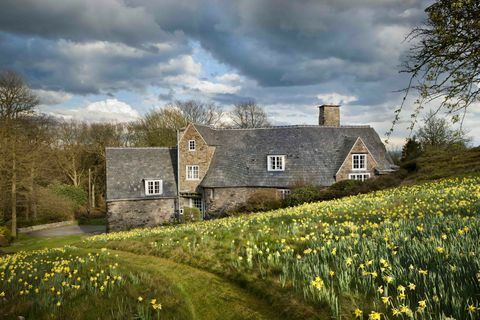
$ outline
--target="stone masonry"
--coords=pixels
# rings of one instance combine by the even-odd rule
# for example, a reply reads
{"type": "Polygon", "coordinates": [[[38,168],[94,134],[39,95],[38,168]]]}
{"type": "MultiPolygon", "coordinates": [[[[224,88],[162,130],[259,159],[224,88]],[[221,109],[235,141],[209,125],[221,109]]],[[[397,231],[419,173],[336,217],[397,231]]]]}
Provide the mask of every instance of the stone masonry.
{"type": "Polygon", "coordinates": [[[203,138],[192,124],[189,124],[184,130],[180,132],[180,139],[178,144],[179,154],[179,163],[181,164],[179,168],[179,179],[180,193],[200,193],[198,187],[209,168],[215,149],[213,146],[208,146],[203,138]],[[199,180],[187,180],[187,165],[199,165],[199,180]],[[189,151],[188,144],[189,140],[195,140],[196,146],[196,151],[189,151]]]}
{"type": "Polygon", "coordinates": [[[212,188],[205,189],[204,197],[207,211],[212,212],[220,212],[222,213],[232,209],[239,204],[244,203],[256,192],[260,190],[268,190],[272,192],[272,195],[278,196],[277,188],[266,188],[244,187],[237,187],[235,188],[220,188],[210,189],[212,188]]]}
{"type": "Polygon", "coordinates": [[[336,175],[336,182],[344,180],[349,179],[349,173],[370,173],[370,177],[373,178],[375,177],[375,167],[377,163],[370,153],[368,149],[365,145],[361,139],[357,139],[357,140],[349,153],[346,158],[336,175]],[[357,170],[352,170],[352,154],[367,154],[367,170],[363,170],[359,171],[357,170]]]}
{"type": "Polygon", "coordinates": [[[339,127],[340,125],[340,107],[337,105],[321,105],[323,106],[319,106],[319,125],[322,126],[330,126],[339,127]]]}
{"type": "Polygon", "coordinates": [[[138,227],[152,227],[169,221],[174,216],[175,210],[175,199],[171,198],[166,198],[162,199],[154,199],[118,201],[112,201],[107,204],[107,211],[108,231],[112,231],[125,230],[138,227]]]}

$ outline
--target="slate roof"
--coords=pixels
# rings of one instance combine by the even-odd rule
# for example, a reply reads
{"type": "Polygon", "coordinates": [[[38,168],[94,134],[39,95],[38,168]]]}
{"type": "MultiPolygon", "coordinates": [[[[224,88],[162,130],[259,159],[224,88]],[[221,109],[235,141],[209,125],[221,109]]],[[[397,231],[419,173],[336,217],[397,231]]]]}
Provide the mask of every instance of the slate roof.
{"type": "Polygon", "coordinates": [[[360,137],[372,154],[378,164],[378,169],[387,171],[393,168],[393,163],[377,133],[370,126],[343,126],[339,127],[317,126],[291,126],[248,129],[216,129],[200,125],[194,125],[209,145],[217,146],[209,170],[200,185],[204,187],[246,187],[250,186],[263,187],[289,187],[299,182],[303,182],[326,186],[335,183],[335,175],[358,137],[360,137]],[[267,172],[267,155],[286,155],[286,170],[281,172],[267,172]]]}
{"type": "Polygon", "coordinates": [[[107,201],[125,199],[125,200],[176,197],[177,193],[177,148],[106,148],[106,167],[107,201]],[[159,179],[163,180],[163,194],[160,196],[145,196],[144,185],[144,179],[159,179]]]}

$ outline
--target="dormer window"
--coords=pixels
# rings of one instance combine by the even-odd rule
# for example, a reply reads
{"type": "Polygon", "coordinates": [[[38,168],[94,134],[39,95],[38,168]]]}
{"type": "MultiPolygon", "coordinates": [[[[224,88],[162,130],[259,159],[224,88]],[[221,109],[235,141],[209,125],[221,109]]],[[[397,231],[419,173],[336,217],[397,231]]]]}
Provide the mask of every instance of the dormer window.
{"type": "Polygon", "coordinates": [[[163,192],[163,181],[161,180],[145,180],[145,195],[148,196],[157,195],[161,195],[163,192]]]}
{"type": "Polygon", "coordinates": [[[194,140],[189,140],[188,143],[188,150],[191,151],[195,151],[196,149],[196,141],[194,140]]]}
{"type": "Polygon", "coordinates": [[[269,155],[267,158],[267,167],[268,171],[284,171],[285,169],[285,156],[283,155],[269,155]]]}
{"type": "Polygon", "coordinates": [[[367,163],[366,154],[353,154],[352,157],[352,169],[355,170],[366,170],[367,168],[367,163]]]}

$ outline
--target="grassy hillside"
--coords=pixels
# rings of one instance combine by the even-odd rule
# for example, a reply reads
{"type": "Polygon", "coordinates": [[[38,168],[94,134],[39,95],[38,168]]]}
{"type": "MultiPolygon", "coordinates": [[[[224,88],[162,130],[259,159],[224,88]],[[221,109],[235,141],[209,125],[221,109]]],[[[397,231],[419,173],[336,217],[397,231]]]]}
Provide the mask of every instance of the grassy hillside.
{"type": "Polygon", "coordinates": [[[260,214],[172,227],[133,230],[88,238],[83,245],[92,248],[106,247],[141,254],[167,258],[218,274],[269,300],[272,305],[287,318],[296,318],[379,319],[389,318],[440,319],[450,317],[457,319],[479,319],[480,267],[479,250],[480,222],[480,176],[463,178],[453,178],[319,203],[314,203],[260,214]]]}
{"type": "Polygon", "coordinates": [[[413,166],[415,170],[408,175],[405,182],[409,183],[414,182],[420,182],[461,175],[471,174],[480,172],[480,147],[475,147],[477,148],[465,149],[460,148],[449,150],[445,150],[441,149],[437,150],[430,150],[418,158],[404,165],[408,167],[413,166]]]}

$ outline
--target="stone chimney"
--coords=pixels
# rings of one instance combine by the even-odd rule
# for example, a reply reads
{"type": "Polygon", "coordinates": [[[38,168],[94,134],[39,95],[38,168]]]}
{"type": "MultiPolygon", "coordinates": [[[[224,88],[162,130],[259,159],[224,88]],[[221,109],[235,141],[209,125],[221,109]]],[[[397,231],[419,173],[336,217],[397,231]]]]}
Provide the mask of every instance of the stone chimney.
{"type": "Polygon", "coordinates": [[[332,126],[336,127],[340,126],[340,106],[338,105],[322,105],[318,107],[319,109],[319,125],[322,126],[332,126]]]}

